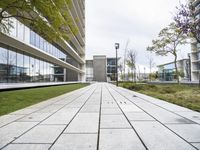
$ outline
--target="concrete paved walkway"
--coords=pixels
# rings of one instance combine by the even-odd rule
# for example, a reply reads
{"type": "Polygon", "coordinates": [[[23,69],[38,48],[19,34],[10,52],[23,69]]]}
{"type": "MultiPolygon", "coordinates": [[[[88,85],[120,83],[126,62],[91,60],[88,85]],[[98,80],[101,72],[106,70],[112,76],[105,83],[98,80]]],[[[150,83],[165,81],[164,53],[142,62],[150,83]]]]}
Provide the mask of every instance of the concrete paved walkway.
{"type": "Polygon", "coordinates": [[[49,100],[32,106],[22,110],[17,111],[5,116],[0,117],[0,149],[7,150],[44,150],[48,149],[57,150],[141,150],[147,149],[152,150],[191,150],[200,149],[200,113],[147,96],[127,90],[122,88],[118,88],[113,85],[105,83],[98,83],[49,100]]]}

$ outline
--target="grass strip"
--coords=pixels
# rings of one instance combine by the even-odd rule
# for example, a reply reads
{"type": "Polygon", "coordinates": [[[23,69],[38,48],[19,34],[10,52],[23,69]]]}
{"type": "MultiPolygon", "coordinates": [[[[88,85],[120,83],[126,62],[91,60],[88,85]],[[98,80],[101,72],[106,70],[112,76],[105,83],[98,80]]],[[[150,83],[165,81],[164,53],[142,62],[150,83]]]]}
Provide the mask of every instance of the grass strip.
{"type": "Polygon", "coordinates": [[[12,91],[6,91],[0,92],[0,116],[3,115],[10,113],[15,111],[32,105],[49,99],[66,93],[70,92],[83,87],[87,86],[89,84],[68,84],[70,85],[55,86],[47,87],[35,88],[31,89],[27,89],[12,91]]]}
{"type": "Polygon", "coordinates": [[[130,83],[125,82],[127,83],[120,83],[120,87],[121,86],[128,89],[144,94],[172,103],[188,108],[196,111],[200,112],[200,89],[198,86],[186,85],[180,84],[182,85],[174,84],[160,84],[156,85],[152,84],[138,84],[130,83]]]}

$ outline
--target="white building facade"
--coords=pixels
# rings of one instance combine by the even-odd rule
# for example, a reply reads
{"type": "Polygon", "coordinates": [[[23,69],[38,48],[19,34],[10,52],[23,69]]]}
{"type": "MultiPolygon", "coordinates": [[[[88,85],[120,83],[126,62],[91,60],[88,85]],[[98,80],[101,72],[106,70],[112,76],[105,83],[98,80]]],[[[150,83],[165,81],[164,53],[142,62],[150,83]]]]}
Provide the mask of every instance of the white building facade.
{"type": "MultiPolygon", "coordinates": [[[[192,40],[191,45],[191,55],[190,53],[191,61],[191,77],[192,81],[198,81],[200,77],[200,42],[199,44],[196,40],[192,40]]],[[[192,21],[199,22],[200,22],[200,0],[190,0],[191,3],[194,9],[195,19],[192,21]]]]}

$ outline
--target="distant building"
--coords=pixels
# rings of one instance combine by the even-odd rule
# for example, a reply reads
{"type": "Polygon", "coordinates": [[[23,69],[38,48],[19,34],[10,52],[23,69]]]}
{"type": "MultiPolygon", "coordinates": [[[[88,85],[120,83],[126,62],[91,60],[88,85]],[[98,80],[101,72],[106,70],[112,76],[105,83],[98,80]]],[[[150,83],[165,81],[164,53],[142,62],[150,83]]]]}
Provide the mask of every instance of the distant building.
{"type": "Polygon", "coordinates": [[[116,58],[107,58],[107,80],[110,81],[115,81],[116,79],[116,58]]]}
{"type": "MultiPolygon", "coordinates": [[[[175,66],[174,62],[169,62],[171,63],[168,63],[157,66],[158,68],[158,72],[159,80],[162,81],[173,81],[177,80],[177,77],[175,71],[175,66]]],[[[189,81],[190,77],[190,70],[189,63],[189,59],[181,59],[183,60],[178,60],[177,63],[178,68],[179,72],[182,77],[181,76],[181,80],[185,80],[189,81]]]]}
{"type": "Polygon", "coordinates": [[[93,60],[86,60],[86,81],[97,81],[101,82],[114,81],[116,80],[116,58],[106,58],[106,56],[104,55],[95,55],[93,58],[93,60]]]}
{"type": "Polygon", "coordinates": [[[94,81],[102,82],[106,82],[107,80],[107,63],[106,56],[100,55],[96,56],[93,56],[93,75],[94,75],[93,77],[94,81]]]}
{"type": "Polygon", "coordinates": [[[86,81],[90,81],[89,82],[94,80],[93,77],[94,79],[93,68],[93,60],[86,60],[86,81]]]}

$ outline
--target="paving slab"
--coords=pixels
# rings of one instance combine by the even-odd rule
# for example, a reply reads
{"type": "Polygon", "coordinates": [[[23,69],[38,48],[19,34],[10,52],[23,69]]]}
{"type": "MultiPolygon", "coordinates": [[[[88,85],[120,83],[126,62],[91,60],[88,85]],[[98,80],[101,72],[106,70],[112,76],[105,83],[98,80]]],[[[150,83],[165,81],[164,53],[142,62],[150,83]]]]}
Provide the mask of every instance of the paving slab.
{"type": "Polygon", "coordinates": [[[51,145],[49,144],[11,144],[9,145],[2,150],[48,150],[49,149],[51,145]]]}
{"type": "Polygon", "coordinates": [[[166,110],[160,107],[155,105],[148,102],[139,103],[135,102],[133,102],[147,113],[149,114],[161,122],[165,124],[170,123],[178,123],[182,124],[189,123],[193,123],[192,121],[178,115],[172,112],[166,110]]]}
{"type": "Polygon", "coordinates": [[[39,125],[35,127],[23,135],[19,138],[14,141],[13,143],[44,143],[48,144],[53,143],[56,139],[61,133],[65,127],[64,125],[39,125]]]}
{"type": "Polygon", "coordinates": [[[137,136],[133,129],[101,129],[100,132],[100,139],[99,146],[100,144],[99,150],[145,150],[145,148],[137,136]]]}
{"type": "Polygon", "coordinates": [[[87,113],[92,112],[96,113],[94,112],[98,113],[100,109],[100,105],[97,105],[85,104],[81,110],[80,111],[81,113],[86,112],[87,113]]]}
{"type": "Polygon", "coordinates": [[[196,147],[196,148],[200,150],[200,143],[191,143],[192,145],[196,147]]]}
{"type": "Polygon", "coordinates": [[[101,120],[100,127],[103,128],[131,128],[130,124],[129,124],[124,115],[101,115],[101,120]]]}
{"type": "Polygon", "coordinates": [[[125,114],[128,119],[128,120],[133,121],[154,121],[155,119],[151,117],[151,116],[144,112],[125,112],[125,114]]]}
{"type": "Polygon", "coordinates": [[[118,108],[117,107],[115,108],[102,108],[101,110],[101,114],[104,115],[122,115],[122,111],[118,108]]]}
{"type": "Polygon", "coordinates": [[[200,113],[148,96],[112,85],[113,84],[101,83],[96,83],[86,87],[48,100],[4,116],[0,117],[0,149],[5,146],[5,149],[13,149],[17,150],[29,149],[40,150],[51,149],[88,150],[92,149],[111,150],[130,150],[134,149],[138,150],[142,149],[157,150],[163,150],[168,149],[172,150],[199,149],[200,145],[200,139],[199,135],[200,131],[199,127],[200,121],[200,113]]]}
{"type": "Polygon", "coordinates": [[[99,113],[78,113],[78,114],[72,121],[69,125],[64,132],[65,133],[98,133],[99,116],[99,113]]]}
{"type": "Polygon", "coordinates": [[[65,125],[63,124],[67,125],[70,122],[77,112],[78,112],[79,108],[71,108],[65,109],[67,108],[63,108],[61,109],[57,112],[52,115],[42,122],[41,124],[54,124],[54,125],[58,124],[56,125],[60,124],[63,125],[61,124],[65,125]]]}
{"type": "Polygon", "coordinates": [[[62,105],[52,105],[54,104],[50,105],[41,109],[36,112],[39,113],[53,113],[57,111],[64,106],[62,105]]]}
{"type": "Polygon", "coordinates": [[[57,142],[56,140],[56,142],[51,149],[52,150],[96,150],[97,148],[97,136],[99,135],[95,134],[62,134],[58,140],[57,142]]]}
{"type": "Polygon", "coordinates": [[[0,129],[0,149],[7,144],[11,142],[27,131],[37,124],[36,122],[14,122],[12,123],[7,125],[1,128],[0,129]]]}
{"type": "Polygon", "coordinates": [[[189,112],[176,112],[177,114],[191,120],[199,124],[200,124],[200,113],[199,112],[191,111],[189,112]]]}
{"type": "Polygon", "coordinates": [[[26,115],[12,115],[8,114],[10,115],[5,115],[0,117],[0,127],[1,127],[12,122],[21,118],[25,116],[26,115]]]}
{"type": "Polygon", "coordinates": [[[123,104],[125,105],[120,105],[120,109],[121,108],[123,112],[143,112],[143,110],[132,104],[123,104]]]}
{"type": "Polygon", "coordinates": [[[36,113],[38,112],[27,115],[24,117],[16,121],[20,122],[18,121],[23,122],[39,122],[45,119],[52,114],[50,113],[36,113]]]}
{"type": "Polygon", "coordinates": [[[171,131],[159,123],[154,121],[150,122],[136,122],[132,121],[131,123],[136,130],[136,131],[142,139],[147,147],[150,149],[155,150],[194,150],[195,148],[193,147],[175,134],[171,131]]]}
{"type": "Polygon", "coordinates": [[[111,101],[103,101],[102,104],[102,108],[118,108],[118,105],[113,101],[109,102],[111,101]]]}
{"type": "Polygon", "coordinates": [[[23,109],[16,111],[10,114],[13,115],[25,115],[35,112],[39,110],[39,108],[27,108],[23,109]]]}
{"type": "Polygon", "coordinates": [[[171,124],[166,126],[168,126],[168,127],[182,137],[186,140],[190,142],[199,142],[200,144],[200,125],[196,124],[171,124]]]}

